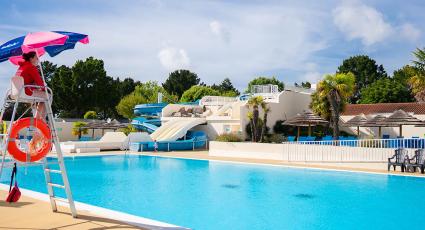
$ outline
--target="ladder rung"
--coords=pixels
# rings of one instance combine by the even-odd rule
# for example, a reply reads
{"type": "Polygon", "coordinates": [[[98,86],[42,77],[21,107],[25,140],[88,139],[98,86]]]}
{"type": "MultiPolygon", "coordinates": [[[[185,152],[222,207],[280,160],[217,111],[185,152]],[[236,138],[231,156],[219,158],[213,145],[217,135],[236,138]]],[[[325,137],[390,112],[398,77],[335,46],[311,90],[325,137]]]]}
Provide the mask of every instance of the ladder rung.
{"type": "Polygon", "coordinates": [[[50,165],[56,165],[60,164],[59,161],[50,161],[52,162],[48,162],[45,164],[50,165]]]}
{"type": "Polygon", "coordinates": [[[69,203],[69,200],[67,199],[57,197],[53,196],[54,197],[50,197],[56,201],[64,202],[65,203],[69,203]]]}
{"type": "Polygon", "coordinates": [[[62,173],[62,171],[53,169],[47,169],[46,167],[45,171],[52,173],[62,174],[60,173],[62,173]]]}
{"type": "Polygon", "coordinates": [[[54,187],[60,188],[64,189],[66,187],[63,185],[52,183],[49,182],[48,185],[54,187]]]}

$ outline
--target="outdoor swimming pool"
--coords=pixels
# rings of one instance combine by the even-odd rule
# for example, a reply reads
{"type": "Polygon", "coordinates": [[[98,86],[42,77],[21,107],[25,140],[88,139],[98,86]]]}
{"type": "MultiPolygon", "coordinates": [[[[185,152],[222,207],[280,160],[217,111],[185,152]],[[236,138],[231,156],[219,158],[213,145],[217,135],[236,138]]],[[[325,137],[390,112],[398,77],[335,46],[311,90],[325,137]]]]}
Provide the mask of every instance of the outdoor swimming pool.
{"type": "MultiPolygon", "coordinates": [[[[211,161],[178,159],[146,156],[119,156],[82,157],[67,158],[66,163],[75,200],[89,204],[182,226],[195,229],[373,229],[419,229],[424,226],[425,216],[422,212],[425,206],[425,178],[396,176],[317,170],[216,162],[211,161]]],[[[27,176],[24,168],[20,168],[18,177],[20,187],[46,193],[44,177],[40,166],[33,167],[27,169],[27,176]]],[[[11,173],[6,172],[1,181],[7,184],[11,173]]]]}

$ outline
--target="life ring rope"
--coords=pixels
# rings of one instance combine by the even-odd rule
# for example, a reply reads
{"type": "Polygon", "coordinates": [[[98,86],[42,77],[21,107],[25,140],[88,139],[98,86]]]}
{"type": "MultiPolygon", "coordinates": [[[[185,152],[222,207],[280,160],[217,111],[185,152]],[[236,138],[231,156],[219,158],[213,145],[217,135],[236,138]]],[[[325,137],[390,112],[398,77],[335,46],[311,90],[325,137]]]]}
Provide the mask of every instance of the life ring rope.
{"type": "Polygon", "coordinates": [[[19,119],[13,123],[10,131],[8,147],[8,151],[12,156],[15,160],[23,162],[33,162],[38,161],[45,157],[52,148],[52,135],[51,131],[49,127],[43,120],[36,118],[30,117],[26,117],[28,118],[23,118],[19,119]],[[41,133],[43,137],[43,141],[42,146],[33,152],[27,151],[29,152],[24,152],[20,149],[18,145],[17,140],[19,140],[18,136],[20,131],[27,128],[30,128],[33,127],[41,133]]]}

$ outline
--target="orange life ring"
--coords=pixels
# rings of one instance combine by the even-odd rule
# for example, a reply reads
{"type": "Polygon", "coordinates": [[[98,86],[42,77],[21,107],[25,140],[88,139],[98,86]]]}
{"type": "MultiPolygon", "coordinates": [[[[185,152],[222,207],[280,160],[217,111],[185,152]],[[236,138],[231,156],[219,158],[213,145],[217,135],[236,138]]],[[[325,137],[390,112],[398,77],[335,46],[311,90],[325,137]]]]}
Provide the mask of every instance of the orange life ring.
{"type": "Polygon", "coordinates": [[[45,157],[52,148],[51,133],[50,129],[46,123],[42,120],[37,118],[28,117],[24,118],[18,120],[14,122],[11,128],[10,137],[9,135],[8,151],[13,157],[15,159],[22,162],[34,162],[39,160],[45,157]],[[35,151],[28,154],[20,150],[16,142],[17,141],[20,130],[33,126],[40,131],[46,141],[42,145],[42,146],[35,151]],[[26,159],[28,155],[29,159],[26,159]]]}

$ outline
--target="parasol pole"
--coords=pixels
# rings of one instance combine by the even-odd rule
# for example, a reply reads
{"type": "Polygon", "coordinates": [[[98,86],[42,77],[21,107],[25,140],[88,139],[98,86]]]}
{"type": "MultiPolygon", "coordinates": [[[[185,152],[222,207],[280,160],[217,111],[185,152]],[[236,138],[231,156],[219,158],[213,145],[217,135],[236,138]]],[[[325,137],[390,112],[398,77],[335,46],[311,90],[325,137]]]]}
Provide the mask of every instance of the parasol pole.
{"type": "Polygon", "coordinates": [[[360,133],[359,126],[357,126],[357,136],[360,136],[360,133]]]}
{"type": "MultiPolygon", "coordinates": [[[[41,56],[39,56],[37,49],[35,49],[36,55],[39,61],[38,64],[42,78],[43,82],[45,95],[48,102],[48,103],[49,104],[44,106],[49,106],[53,103],[51,103],[49,95],[47,89],[47,84],[45,79],[44,72],[42,68],[41,61],[41,56]]],[[[52,97],[53,99],[53,95],[51,95],[52,97]]],[[[47,109],[46,110],[47,112],[47,109]]]]}
{"type": "Polygon", "coordinates": [[[378,133],[379,137],[377,138],[381,139],[382,137],[382,135],[380,134],[382,134],[381,130],[382,132],[381,128],[383,127],[379,126],[378,127],[378,133]]]}
{"type": "Polygon", "coordinates": [[[399,128],[399,136],[401,139],[402,135],[402,126],[400,123],[399,128]]]}
{"type": "Polygon", "coordinates": [[[297,129],[297,142],[299,140],[300,134],[300,126],[298,126],[297,129]]]}
{"type": "Polygon", "coordinates": [[[311,125],[312,124],[308,123],[308,136],[311,136],[311,125]]]}

